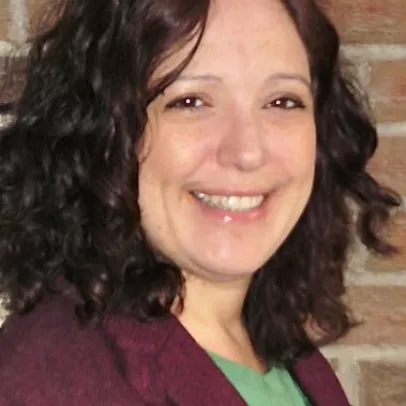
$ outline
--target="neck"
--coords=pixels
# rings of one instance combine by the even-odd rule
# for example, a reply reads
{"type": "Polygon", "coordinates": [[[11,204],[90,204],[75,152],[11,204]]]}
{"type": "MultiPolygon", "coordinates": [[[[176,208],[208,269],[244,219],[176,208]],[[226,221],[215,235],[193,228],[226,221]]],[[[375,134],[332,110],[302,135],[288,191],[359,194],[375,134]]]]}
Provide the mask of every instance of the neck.
{"type": "Polygon", "coordinates": [[[184,305],[182,309],[174,306],[173,312],[180,322],[200,346],[206,350],[214,353],[263,373],[267,369],[263,362],[257,358],[243,320],[242,315],[243,306],[251,278],[247,277],[225,282],[211,281],[205,280],[189,274],[185,274],[185,286],[184,305]]]}
{"type": "Polygon", "coordinates": [[[185,274],[185,290],[183,308],[174,312],[178,319],[200,345],[202,347],[209,351],[216,352],[221,354],[225,354],[225,348],[250,347],[250,341],[248,337],[242,316],[242,311],[244,302],[250,282],[250,278],[241,278],[230,281],[211,281],[200,278],[190,274],[185,274]]]}
{"type": "Polygon", "coordinates": [[[229,281],[211,281],[200,278],[190,274],[185,274],[185,286],[184,305],[182,311],[175,313],[181,322],[192,322],[201,324],[209,327],[226,328],[241,324],[242,320],[242,310],[244,302],[250,282],[250,278],[241,278],[229,281]]]}

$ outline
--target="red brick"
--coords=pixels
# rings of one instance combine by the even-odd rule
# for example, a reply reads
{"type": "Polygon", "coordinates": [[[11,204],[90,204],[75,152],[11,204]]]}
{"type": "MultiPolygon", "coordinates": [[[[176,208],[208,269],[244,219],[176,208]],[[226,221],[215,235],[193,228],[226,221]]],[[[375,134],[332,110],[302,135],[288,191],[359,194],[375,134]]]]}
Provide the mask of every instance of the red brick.
{"type": "Polygon", "coordinates": [[[369,170],[383,185],[395,189],[401,196],[406,196],[406,137],[402,136],[391,137],[387,136],[382,136],[379,140],[378,148],[374,156],[369,164],[369,170]]]}
{"type": "Polygon", "coordinates": [[[368,258],[366,267],[369,270],[382,272],[387,271],[397,271],[406,270],[406,212],[402,211],[398,211],[395,215],[389,226],[382,235],[393,244],[399,248],[399,254],[388,258],[388,257],[383,258],[380,256],[372,255],[368,258]]]}
{"type": "Polygon", "coordinates": [[[380,362],[360,362],[361,378],[361,398],[360,406],[406,406],[406,362],[402,363],[380,362]]]}
{"type": "Polygon", "coordinates": [[[353,328],[348,335],[344,339],[340,340],[340,344],[357,345],[369,344],[372,345],[404,345],[406,342],[406,287],[374,286],[357,286],[348,288],[348,301],[356,316],[361,318],[363,322],[360,326],[353,328]]]}
{"type": "Polygon", "coordinates": [[[373,63],[371,66],[371,80],[369,88],[369,92],[371,96],[371,103],[376,115],[378,121],[383,122],[387,122],[406,121],[406,60],[401,61],[386,61],[373,63]]]}
{"type": "Polygon", "coordinates": [[[29,13],[32,16],[42,14],[45,6],[49,5],[49,0],[26,0],[29,13]]]}
{"type": "Polygon", "coordinates": [[[53,20],[50,16],[53,12],[56,5],[55,2],[48,0],[26,0],[29,14],[30,18],[30,22],[29,26],[30,30],[30,35],[34,35],[38,30],[42,30],[48,26],[48,21],[53,20]]]}
{"type": "Polygon", "coordinates": [[[344,42],[360,44],[365,43],[391,43],[404,44],[406,41],[406,26],[405,22],[406,10],[406,3],[402,0],[330,0],[329,12],[333,20],[336,24],[342,36],[344,42]]]}
{"type": "Polygon", "coordinates": [[[8,27],[9,15],[10,17],[9,10],[9,1],[7,0],[1,0],[0,3],[0,41],[3,41],[7,39],[8,27]]]}

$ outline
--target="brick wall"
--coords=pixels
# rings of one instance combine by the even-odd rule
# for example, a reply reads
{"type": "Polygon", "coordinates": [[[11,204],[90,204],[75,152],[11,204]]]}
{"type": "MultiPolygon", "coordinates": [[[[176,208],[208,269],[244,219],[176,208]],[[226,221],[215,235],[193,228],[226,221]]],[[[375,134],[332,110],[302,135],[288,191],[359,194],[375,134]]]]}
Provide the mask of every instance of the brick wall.
{"type": "MultiPolygon", "coordinates": [[[[324,350],[326,355],[331,359],[350,399],[354,406],[406,406],[406,210],[398,211],[393,227],[389,232],[389,237],[403,249],[403,254],[390,261],[373,258],[364,249],[356,248],[346,277],[349,290],[349,300],[356,312],[364,321],[364,325],[356,329],[344,340],[324,350]]],[[[344,41],[343,52],[356,62],[360,78],[369,91],[375,116],[379,124],[380,147],[371,165],[371,171],[387,185],[396,188],[406,199],[406,23],[406,2],[402,0],[330,0],[330,11],[332,18],[336,21],[344,41]]],[[[28,22],[35,11],[37,20],[39,0],[0,0],[0,57],[6,53],[9,43],[21,43],[29,33],[28,22]]]]}
{"type": "MultiPolygon", "coordinates": [[[[326,354],[334,359],[338,374],[354,406],[406,406],[406,212],[404,208],[397,213],[393,226],[388,233],[390,239],[401,247],[403,252],[391,261],[374,258],[362,249],[358,249],[347,275],[350,302],[364,321],[364,325],[356,329],[343,341],[325,350],[326,354]]],[[[402,0],[330,0],[330,12],[342,35],[344,45],[343,50],[357,65],[361,80],[368,90],[380,134],[380,147],[370,166],[372,172],[385,184],[394,188],[406,199],[406,2],[402,0]]]]}

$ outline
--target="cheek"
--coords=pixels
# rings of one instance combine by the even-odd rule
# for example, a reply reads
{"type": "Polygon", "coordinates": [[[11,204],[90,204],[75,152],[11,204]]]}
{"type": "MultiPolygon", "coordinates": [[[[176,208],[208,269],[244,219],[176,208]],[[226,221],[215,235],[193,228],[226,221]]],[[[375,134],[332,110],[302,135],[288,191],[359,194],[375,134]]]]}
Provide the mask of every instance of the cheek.
{"type": "Polygon", "coordinates": [[[153,182],[171,184],[189,180],[199,169],[203,167],[214,148],[212,140],[213,129],[207,128],[207,126],[183,125],[180,130],[178,125],[174,126],[167,125],[160,128],[158,132],[152,133],[147,141],[149,148],[144,160],[141,164],[143,166],[143,170],[153,182]]]}
{"type": "Polygon", "coordinates": [[[299,175],[302,174],[305,176],[313,174],[315,168],[316,154],[316,145],[315,136],[312,134],[308,134],[308,137],[305,137],[302,142],[296,144],[293,152],[292,167],[299,175]]]}
{"type": "Polygon", "coordinates": [[[285,173],[290,179],[301,178],[299,179],[312,177],[315,168],[316,152],[316,133],[314,125],[311,123],[302,123],[302,124],[294,127],[290,127],[288,131],[280,132],[281,136],[277,143],[275,140],[274,150],[277,155],[285,173]]]}

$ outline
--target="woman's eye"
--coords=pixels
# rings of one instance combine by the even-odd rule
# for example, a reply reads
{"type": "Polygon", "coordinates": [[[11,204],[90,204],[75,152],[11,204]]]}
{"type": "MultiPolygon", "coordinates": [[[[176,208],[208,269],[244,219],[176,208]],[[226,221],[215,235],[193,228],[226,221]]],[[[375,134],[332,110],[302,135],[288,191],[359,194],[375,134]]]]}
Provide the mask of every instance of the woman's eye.
{"type": "Polygon", "coordinates": [[[280,97],[268,103],[267,107],[274,107],[287,110],[297,109],[301,109],[305,108],[305,104],[299,99],[291,97],[280,97]]]}
{"type": "Polygon", "coordinates": [[[186,97],[178,98],[168,103],[166,107],[170,109],[176,108],[177,109],[197,109],[202,107],[206,104],[198,97],[194,96],[190,96],[186,97]]]}

